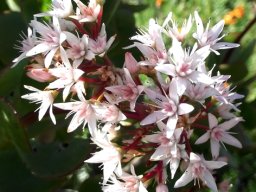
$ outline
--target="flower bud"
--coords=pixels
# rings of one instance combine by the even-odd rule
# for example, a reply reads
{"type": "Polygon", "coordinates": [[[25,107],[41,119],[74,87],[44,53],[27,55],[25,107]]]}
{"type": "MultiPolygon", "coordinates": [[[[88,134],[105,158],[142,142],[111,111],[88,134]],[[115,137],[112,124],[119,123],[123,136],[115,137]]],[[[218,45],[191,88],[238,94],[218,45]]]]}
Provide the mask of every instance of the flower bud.
{"type": "Polygon", "coordinates": [[[169,191],[167,186],[165,184],[161,183],[159,184],[158,184],[156,188],[156,192],[168,192],[169,191]]]}
{"type": "Polygon", "coordinates": [[[47,69],[38,64],[32,64],[27,67],[27,71],[26,75],[32,79],[33,79],[39,82],[48,82],[54,80],[54,77],[49,73],[47,69]]]}
{"type": "Polygon", "coordinates": [[[127,69],[128,69],[131,74],[134,73],[135,73],[139,70],[139,66],[136,60],[130,52],[126,52],[125,55],[125,60],[124,64],[127,69]]]}

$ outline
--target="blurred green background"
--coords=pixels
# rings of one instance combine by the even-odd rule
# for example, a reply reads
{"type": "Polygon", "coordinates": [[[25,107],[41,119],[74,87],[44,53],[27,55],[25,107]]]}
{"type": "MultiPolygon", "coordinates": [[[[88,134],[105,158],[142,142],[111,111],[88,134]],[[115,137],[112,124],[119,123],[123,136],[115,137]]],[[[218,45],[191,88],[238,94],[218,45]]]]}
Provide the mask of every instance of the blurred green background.
{"type": "MultiPolygon", "coordinates": [[[[61,121],[65,115],[57,115],[58,126],[53,126],[48,117],[37,123],[37,117],[33,112],[37,106],[21,100],[20,96],[26,93],[23,87],[24,84],[32,85],[36,87],[42,86],[26,77],[25,72],[26,60],[22,61],[17,67],[11,68],[12,60],[20,54],[13,47],[21,39],[20,35],[22,31],[26,33],[27,26],[34,14],[47,10],[50,5],[50,0],[1,0],[0,7],[0,192],[34,192],[55,191],[68,192],[79,191],[83,192],[100,191],[101,171],[97,166],[89,166],[83,163],[94,149],[87,137],[87,133],[78,130],[70,134],[66,133],[67,122],[61,121]]],[[[212,26],[222,18],[226,23],[224,32],[229,34],[225,40],[229,42],[236,42],[242,44],[238,49],[229,51],[221,51],[221,57],[216,57],[213,53],[207,62],[210,68],[214,63],[223,74],[232,74],[230,83],[238,93],[246,95],[241,104],[241,116],[245,119],[244,123],[236,128],[237,136],[243,145],[243,149],[239,150],[232,148],[223,152],[229,159],[229,165],[222,174],[224,179],[229,180],[232,185],[230,191],[251,192],[256,191],[256,95],[256,56],[255,51],[256,35],[256,1],[236,0],[155,0],[105,0],[103,21],[106,23],[108,34],[117,34],[117,39],[110,53],[110,58],[119,66],[123,65],[124,46],[130,45],[129,38],[136,33],[137,27],[147,27],[149,18],[154,17],[161,23],[171,10],[180,26],[184,20],[197,9],[205,24],[211,19],[212,26]]],[[[137,55],[136,50],[131,50],[137,55]]]]}

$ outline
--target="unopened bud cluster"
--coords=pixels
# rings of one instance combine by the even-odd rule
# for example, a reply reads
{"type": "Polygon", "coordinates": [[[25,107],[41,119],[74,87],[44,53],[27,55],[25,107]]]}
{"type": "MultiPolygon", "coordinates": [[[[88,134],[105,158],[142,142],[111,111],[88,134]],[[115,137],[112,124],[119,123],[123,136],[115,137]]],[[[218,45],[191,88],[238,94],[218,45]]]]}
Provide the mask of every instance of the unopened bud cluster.
{"type": "Polygon", "coordinates": [[[42,90],[26,85],[25,88],[32,92],[21,97],[41,105],[37,110],[39,114],[39,122],[48,112],[52,122],[58,126],[54,113],[54,108],[58,108],[67,113],[66,121],[70,121],[67,131],[71,132],[79,128],[88,129],[92,142],[100,148],[85,163],[102,163],[103,173],[102,190],[106,192],[122,191],[137,192],[146,192],[149,185],[154,185],[157,191],[168,191],[168,181],[175,179],[173,188],[181,188],[194,180],[194,184],[208,187],[214,191],[218,191],[213,173],[228,163],[219,160],[221,144],[225,144],[241,148],[241,144],[229,131],[243,119],[236,116],[239,111],[237,100],[243,97],[233,91],[227,81],[231,76],[221,74],[213,69],[207,71],[206,60],[210,54],[220,55],[219,50],[238,47],[238,44],[221,42],[224,20],[211,27],[209,23],[205,26],[196,10],[181,26],[177,26],[171,12],[162,24],[157,23],[154,19],[150,19],[148,29],[140,30],[137,35],[131,37],[131,44],[123,49],[137,49],[141,54],[141,60],[136,60],[130,52],[125,53],[123,68],[117,68],[108,56],[108,51],[116,36],[107,37],[106,26],[102,21],[103,7],[102,2],[92,0],[86,5],[78,0],[52,0],[51,10],[45,13],[36,14],[35,19],[31,21],[30,26],[20,45],[21,55],[14,60],[16,66],[23,58],[30,58],[30,64],[26,67],[28,77],[48,85],[42,90]],[[211,153],[211,159],[206,160],[203,155],[197,151],[204,142],[211,153]],[[134,170],[139,166],[143,167],[144,172],[138,176],[134,170]],[[42,21],[43,17],[51,18],[49,23],[42,21]],[[191,48],[184,42],[194,42],[191,48]],[[180,177],[175,176],[179,172],[180,177]]]}

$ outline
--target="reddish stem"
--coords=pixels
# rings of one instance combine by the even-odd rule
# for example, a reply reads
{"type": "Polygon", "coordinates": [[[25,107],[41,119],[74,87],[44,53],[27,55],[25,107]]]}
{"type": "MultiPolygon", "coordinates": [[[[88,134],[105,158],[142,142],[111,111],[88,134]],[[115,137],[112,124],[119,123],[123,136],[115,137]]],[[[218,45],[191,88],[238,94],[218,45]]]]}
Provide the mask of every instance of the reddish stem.
{"type": "Polygon", "coordinates": [[[128,151],[132,149],[136,149],[138,144],[141,140],[142,139],[142,135],[139,136],[137,136],[134,140],[132,144],[131,142],[131,144],[127,146],[123,146],[123,150],[128,151]]]}
{"type": "Polygon", "coordinates": [[[207,119],[207,116],[202,114],[204,111],[200,112],[200,114],[195,120],[193,123],[197,122],[198,121],[203,119],[207,119]]]}
{"type": "Polygon", "coordinates": [[[162,183],[163,178],[162,177],[163,166],[163,162],[161,161],[159,161],[157,165],[154,169],[149,172],[145,174],[141,180],[143,181],[141,182],[145,182],[150,179],[156,176],[157,175],[158,175],[159,183],[162,183]]]}
{"type": "Polygon", "coordinates": [[[147,127],[136,128],[138,129],[134,130],[135,131],[134,138],[133,142],[127,146],[123,146],[123,150],[126,151],[133,149],[137,149],[140,143],[142,138],[143,138],[143,136],[147,134],[154,126],[145,126],[147,127]]]}
{"type": "Polygon", "coordinates": [[[140,114],[139,114],[135,112],[125,111],[123,112],[127,118],[132,119],[139,121],[140,121],[145,117],[141,117],[140,114]]]}
{"type": "Polygon", "coordinates": [[[84,29],[83,25],[80,25],[82,24],[78,21],[74,19],[71,19],[71,20],[76,26],[81,33],[84,34],[88,35],[88,32],[84,29]]]}
{"type": "Polygon", "coordinates": [[[113,63],[112,62],[106,54],[104,57],[104,64],[106,64],[106,66],[113,66],[113,63]]]}
{"type": "Polygon", "coordinates": [[[102,83],[102,81],[98,79],[94,78],[82,77],[80,77],[79,80],[82,81],[86,82],[87,83],[102,83]]]}
{"type": "Polygon", "coordinates": [[[162,183],[163,183],[163,176],[162,178],[163,174],[162,175],[163,167],[163,162],[161,161],[157,164],[159,165],[158,172],[159,181],[157,182],[162,183]]]}
{"type": "Polygon", "coordinates": [[[202,125],[198,124],[192,124],[191,126],[195,128],[199,128],[204,130],[207,131],[209,130],[209,127],[207,126],[202,125]]]}
{"type": "Polygon", "coordinates": [[[105,90],[105,87],[106,83],[103,83],[98,89],[96,93],[92,96],[92,99],[96,100],[102,95],[105,90]]]}
{"type": "Polygon", "coordinates": [[[189,142],[189,140],[187,136],[187,133],[184,129],[183,132],[182,132],[180,141],[182,141],[184,137],[185,141],[186,150],[188,154],[189,155],[192,151],[192,150],[191,146],[189,142]]]}
{"type": "Polygon", "coordinates": [[[210,103],[209,101],[206,105],[206,108],[204,110],[205,112],[209,112],[208,111],[214,104],[214,103],[210,101],[210,103]]]}
{"type": "Polygon", "coordinates": [[[140,149],[145,148],[157,148],[159,145],[155,143],[144,143],[146,144],[138,145],[139,150],[140,149]]]}

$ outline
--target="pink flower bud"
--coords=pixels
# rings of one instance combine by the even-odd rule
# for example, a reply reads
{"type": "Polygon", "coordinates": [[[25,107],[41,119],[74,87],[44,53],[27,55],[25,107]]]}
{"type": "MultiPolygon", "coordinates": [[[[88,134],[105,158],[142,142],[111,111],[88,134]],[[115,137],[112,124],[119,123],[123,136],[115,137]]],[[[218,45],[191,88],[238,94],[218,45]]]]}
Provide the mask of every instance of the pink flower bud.
{"type": "Polygon", "coordinates": [[[156,188],[156,192],[169,192],[168,188],[165,184],[159,183],[161,184],[158,184],[156,188]]]}
{"type": "Polygon", "coordinates": [[[27,67],[27,71],[26,75],[32,79],[33,79],[39,82],[48,82],[53,80],[55,78],[47,71],[49,70],[45,68],[38,64],[32,64],[27,67]]]}
{"type": "Polygon", "coordinates": [[[222,181],[222,182],[218,184],[219,191],[222,192],[226,192],[230,191],[230,188],[232,188],[232,185],[229,180],[226,180],[222,181]]]}
{"type": "Polygon", "coordinates": [[[124,64],[127,69],[128,69],[130,73],[135,73],[139,70],[139,66],[136,60],[130,52],[126,52],[125,55],[125,60],[124,64]]]}

